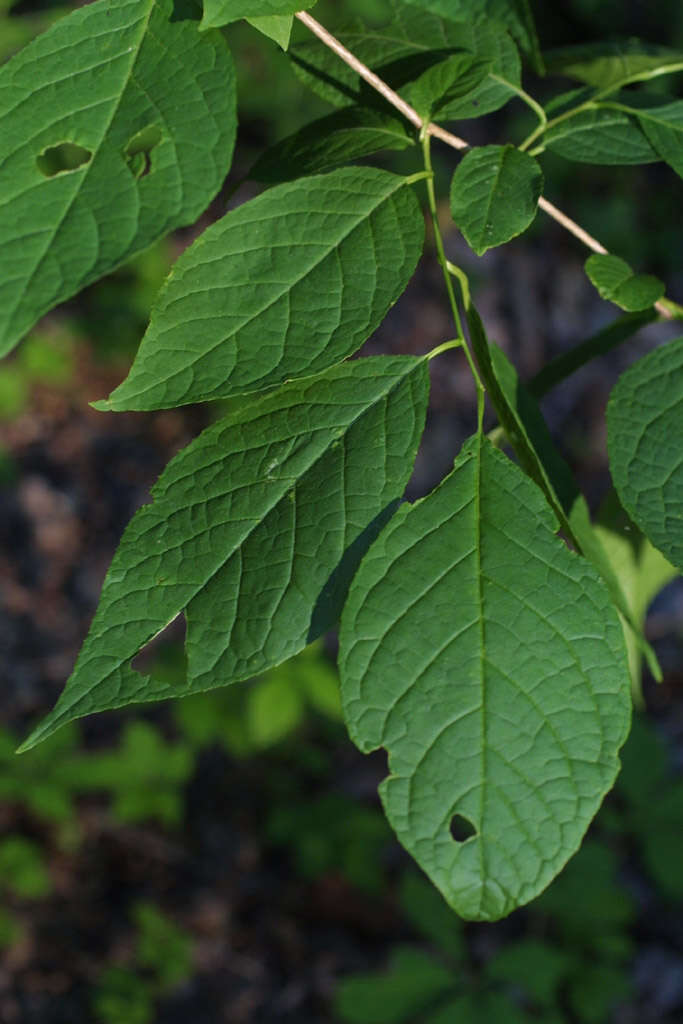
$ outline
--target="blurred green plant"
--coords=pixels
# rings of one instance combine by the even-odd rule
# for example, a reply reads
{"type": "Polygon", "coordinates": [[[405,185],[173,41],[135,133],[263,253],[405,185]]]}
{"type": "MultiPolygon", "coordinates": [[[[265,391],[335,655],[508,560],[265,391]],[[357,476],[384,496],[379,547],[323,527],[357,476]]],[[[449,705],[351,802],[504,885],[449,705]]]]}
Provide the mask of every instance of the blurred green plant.
{"type": "MultiPolygon", "coordinates": [[[[274,746],[288,738],[301,727],[313,711],[335,722],[341,722],[341,710],[337,672],[326,658],[321,643],[314,643],[292,660],[271,670],[249,684],[195,695],[174,702],[172,709],[176,722],[188,742],[195,748],[218,743],[234,757],[245,757],[274,746]]],[[[178,646],[153,668],[154,674],[169,679],[169,673],[177,672],[184,679],[183,652],[178,646]]]]}
{"type": "Polygon", "coordinates": [[[0,841],[0,885],[5,891],[23,899],[37,900],[46,897],[52,887],[43,852],[38,844],[22,836],[10,835],[0,841]]]}
{"type": "Polygon", "coordinates": [[[128,965],[106,968],[91,995],[91,1004],[99,1024],[148,1024],[156,1018],[156,1000],[174,989],[192,975],[192,938],[154,904],[140,903],[133,910],[136,933],[134,949],[128,965]]]}
{"type": "Polygon", "coordinates": [[[0,368],[0,421],[10,421],[25,412],[29,405],[32,387],[36,384],[44,384],[56,391],[66,388],[73,379],[75,368],[75,347],[76,335],[72,325],[65,325],[56,330],[48,331],[35,330],[26,340],[25,346],[9,361],[0,368]]]}

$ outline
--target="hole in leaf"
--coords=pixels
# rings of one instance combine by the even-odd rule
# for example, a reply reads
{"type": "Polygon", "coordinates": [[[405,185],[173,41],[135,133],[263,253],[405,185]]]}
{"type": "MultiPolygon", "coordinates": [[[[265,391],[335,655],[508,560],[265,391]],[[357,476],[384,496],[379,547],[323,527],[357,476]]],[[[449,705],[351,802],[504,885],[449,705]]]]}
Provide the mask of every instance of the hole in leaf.
{"type": "Polygon", "coordinates": [[[184,646],[186,624],[185,615],[181,612],[166,626],[146,643],[131,661],[131,667],[137,672],[167,681],[180,682],[186,678],[186,664],[184,646]]]}
{"type": "Polygon", "coordinates": [[[466,818],[460,814],[456,814],[452,817],[449,828],[450,833],[455,842],[462,843],[477,835],[477,831],[473,824],[466,818]]]}
{"type": "Polygon", "coordinates": [[[92,158],[92,152],[79,144],[68,142],[64,142],[48,147],[37,157],[36,161],[38,169],[45,177],[53,177],[58,174],[73,171],[89,163],[92,158]]]}
{"type": "Polygon", "coordinates": [[[129,141],[125,149],[125,158],[131,172],[136,179],[144,178],[151,171],[151,152],[160,143],[162,136],[161,129],[156,125],[149,125],[136,133],[129,141]]]}

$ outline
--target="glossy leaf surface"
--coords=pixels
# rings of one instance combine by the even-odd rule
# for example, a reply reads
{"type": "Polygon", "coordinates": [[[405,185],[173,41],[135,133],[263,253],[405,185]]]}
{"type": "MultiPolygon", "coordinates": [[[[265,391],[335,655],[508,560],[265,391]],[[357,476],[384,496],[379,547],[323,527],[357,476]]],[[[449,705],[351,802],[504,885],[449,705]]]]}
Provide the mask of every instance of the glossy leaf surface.
{"type": "Polygon", "coordinates": [[[204,690],[248,678],[290,657],[335,623],[351,576],[365,550],[408,482],[424,421],[428,389],[427,360],[379,357],[352,362],[305,381],[290,384],[218,421],[172,460],[153,489],[153,502],[139,510],[127,528],[104,583],[100,604],[74,670],[55,709],[30,736],[29,747],[69,720],[100,710],[204,690]],[[144,676],[130,666],[135,655],[182,611],[187,621],[188,682],[179,685],[144,676]]]}
{"type": "Polygon", "coordinates": [[[534,219],[543,183],[542,171],[534,158],[510,145],[478,147],[467,153],[456,169],[451,184],[450,199],[453,218],[469,244],[479,256],[489,249],[504,243],[523,232],[534,219]]]}
{"type": "Polygon", "coordinates": [[[346,358],[366,340],[407,285],[422,250],[425,223],[415,195],[402,177],[372,168],[351,167],[275,187],[233,211],[206,230],[177,261],[153,309],[150,324],[128,377],[99,409],[152,409],[230,396],[279,384],[288,379],[315,373],[346,358]]]}
{"type": "Polygon", "coordinates": [[[225,40],[219,33],[198,34],[193,5],[165,0],[123,0],[119,3],[97,2],[73,12],[46,32],[0,69],[0,353],[7,352],[41,315],[176,227],[193,222],[217,192],[230,164],[236,127],[234,69],[225,40]]]}
{"type": "Polygon", "coordinates": [[[683,338],[679,338],[656,349],[636,363],[620,377],[611,395],[607,412],[609,459],[613,479],[623,505],[636,524],[673,565],[683,571],[683,338]]]}
{"type": "Polygon", "coordinates": [[[535,484],[484,439],[476,436],[464,448],[451,474],[431,495],[412,506],[402,506],[369,550],[355,576],[343,614],[340,641],[342,700],[351,736],[364,753],[382,746],[388,751],[390,774],[379,787],[385,810],[400,839],[457,912],[465,918],[496,919],[538,894],[572,855],[618,771],[618,751],[627,734],[630,716],[629,682],[622,629],[606,589],[587,562],[570,552],[555,535],[554,515],[535,484]],[[461,843],[451,837],[453,817],[468,821],[475,834],[461,843]]]}

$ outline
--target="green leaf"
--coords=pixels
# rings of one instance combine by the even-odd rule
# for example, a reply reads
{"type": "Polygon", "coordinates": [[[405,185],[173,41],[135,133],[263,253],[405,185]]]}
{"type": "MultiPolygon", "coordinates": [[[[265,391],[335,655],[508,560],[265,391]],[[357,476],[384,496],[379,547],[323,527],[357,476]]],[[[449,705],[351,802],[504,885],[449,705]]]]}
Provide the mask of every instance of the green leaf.
{"type": "Polygon", "coordinates": [[[402,150],[415,145],[416,140],[409,132],[406,121],[386,112],[367,107],[351,106],[313,122],[268,149],[254,164],[249,176],[256,181],[281,182],[326,170],[384,150],[402,150]]]}
{"type": "Polygon", "coordinates": [[[269,395],[246,404],[213,425],[172,460],[153,489],[154,502],[140,509],[128,526],[106,578],[99,606],[73,673],[54,711],[41,723],[23,747],[27,749],[70,719],[100,710],[204,690],[248,678],[292,656],[334,624],[357,563],[408,482],[425,415],[428,389],[427,359],[379,357],[350,362],[309,379],[284,386],[269,395]],[[185,685],[142,676],[130,666],[131,659],[184,609],[187,625],[188,680],[185,685]]]}
{"type": "Polygon", "coordinates": [[[0,262],[0,353],[7,352],[40,316],[176,227],[192,223],[218,191],[230,163],[236,127],[234,67],[221,33],[197,34],[193,8],[184,0],[123,0],[119,3],[97,2],[72,12],[0,69],[0,262]]]}
{"type": "Polygon", "coordinates": [[[469,244],[479,256],[484,254],[488,249],[504,243],[523,232],[534,219],[543,183],[542,171],[534,158],[510,145],[503,146],[493,145],[477,148],[468,152],[457,167],[452,180],[450,195],[451,209],[455,221],[469,244]]]}
{"type": "Polygon", "coordinates": [[[178,259],[152,311],[150,324],[128,377],[105,402],[96,403],[99,409],[154,409],[254,391],[323,370],[350,355],[367,339],[406,287],[423,248],[424,219],[415,195],[402,177],[369,167],[346,167],[325,175],[277,186],[226,215],[209,229],[178,259]]]}
{"type": "Polygon", "coordinates": [[[528,0],[412,0],[413,4],[421,9],[454,21],[471,22],[496,21],[507,28],[520,45],[533,59],[537,71],[543,72],[543,66],[538,39],[528,0]]]}
{"type": "Polygon", "coordinates": [[[683,179],[683,101],[679,100],[662,106],[633,110],[643,131],[658,154],[683,179]]]}
{"type": "Polygon", "coordinates": [[[655,162],[660,158],[634,117],[620,110],[602,106],[597,108],[585,110],[550,127],[544,137],[547,148],[569,160],[604,165],[633,165],[655,162]]]}
{"type": "Polygon", "coordinates": [[[629,683],[622,630],[606,589],[587,562],[570,552],[554,534],[555,519],[543,496],[527,476],[479,435],[468,441],[448,478],[422,502],[402,506],[367,553],[354,579],[343,614],[340,636],[342,700],[351,737],[364,753],[384,745],[389,754],[390,774],[379,787],[385,811],[399,838],[458,914],[467,918],[495,920],[538,895],[575,851],[618,770],[617,753],[627,734],[630,715],[629,683]],[[474,832],[465,842],[452,838],[451,827],[465,824],[474,832]]]}
{"type": "Polygon", "coordinates": [[[293,16],[289,15],[281,16],[276,14],[275,16],[249,17],[246,20],[255,28],[263,34],[272,39],[285,51],[288,49],[291,33],[293,26],[293,16]]]}
{"type": "Polygon", "coordinates": [[[673,565],[683,571],[683,337],[661,346],[637,362],[621,376],[612,392],[607,410],[608,444],[610,466],[615,486],[624,507],[639,528],[673,565]]]}
{"type": "Polygon", "coordinates": [[[417,78],[401,90],[402,95],[417,111],[423,119],[429,120],[476,89],[487,78],[491,65],[490,60],[483,60],[465,51],[454,54],[428,68],[417,78]]]}
{"type": "Polygon", "coordinates": [[[548,73],[562,75],[584,82],[601,90],[615,90],[630,82],[646,80],[683,69],[683,54],[665,47],[654,45],[633,38],[629,39],[578,45],[545,51],[543,55],[548,73]]]}
{"type": "MultiPolygon", "coordinates": [[[[500,108],[514,96],[521,79],[519,55],[513,41],[502,26],[492,21],[458,22],[445,20],[411,6],[401,4],[395,10],[390,25],[382,30],[361,25],[335,33],[336,37],[356,56],[380,75],[392,88],[399,89],[417,78],[427,69],[450,55],[464,51],[491,64],[489,76],[468,94],[454,99],[438,113],[442,119],[454,119],[476,117],[500,108]]],[[[290,51],[298,76],[321,97],[336,106],[345,106],[351,103],[385,106],[385,102],[325,45],[316,40],[296,46],[290,51]]]]}
{"type": "Polygon", "coordinates": [[[162,992],[170,991],[192,976],[193,971],[192,954],[192,939],[168,917],[152,904],[140,903],[134,909],[134,918],[138,930],[137,957],[139,964],[150,971],[154,976],[157,987],[162,992]]]}
{"type": "Polygon", "coordinates": [[[592,524],[587,503],[580,491],[568,466],[557,450],[536,401],[519,379],[514,367],[497,345],[489,343],[479,316],[471,306],[468,310],[468,322],[473,349],[487,390],[509,440],[523,468],[542,490],[555,514],[562,530],[579,552],[589,559],[607,585],[613,601],[633,631],[628,640],[633,640],[646,658],[655,677],[662,678],[656,656],[642,634],[640,622],[634,618],[630,605],[622,590],[619,578],[592,524]]]}
{"type": "Polygon", "coordinates": [[[665,289],[663,282],[651,275],[635,274],[627,262],[614,255],[593,253],[585,262],[584,267],[589,278],[603,298],[614,303],[627,312],[634,312],[649,308],[663,296],[665,289]]]}
{"type": "Polygon", "coordinates": [[[422,950],[399,946],[392,953],[388,972],[360,974],[342,980],[337,989],[335,1000],[335,1011],[343,1021],[353,1024],[399,1024],[410,1021],[433,1005],[435,1000],[453,990],[457,980],[454,975],[422,950]]]}
{"type": "Polygon", "coordinates": [[[282,33],[281,23],[290,19],[295,12],[313,7],[318,0],[203,0],[203,15],[200,26],[200,30],[219,28],[240,19],[269,19],[271,28],[277,33],[282,33]],[[279,19],[281,27],[275,27],[271,24],[275,18],[279,19]]]}

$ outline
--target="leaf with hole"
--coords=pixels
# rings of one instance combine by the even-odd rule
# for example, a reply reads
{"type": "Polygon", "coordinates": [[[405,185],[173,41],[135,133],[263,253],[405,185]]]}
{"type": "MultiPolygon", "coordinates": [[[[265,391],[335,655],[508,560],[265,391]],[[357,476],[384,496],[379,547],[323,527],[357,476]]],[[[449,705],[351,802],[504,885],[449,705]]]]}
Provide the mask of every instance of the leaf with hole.
{"type": "Polygon", "coordinates": [[[340,666],[344,712],[351,737],[364,753],[385,746],[391,771],[380,787],[383,805],[396,834],[458,914],[466,918],[493,920],[532,899],[553,879],[576,849],[618,770],[618,751],[627,736],[630,717],[629,680],[622,629],[607,591],[588,563],[568,550],[555,535],[555,518],[538,488],[485,439],[477,435],[465,445],[450,476],[425,500],[401,507],[366,554],[353,581],[343,613],[340,637],[340,666]],[[468,821],[477,834],[459,844],[449,830],[454,815],[468,821]]]}
{"type": "Polygon", "coordinates": [[[236,128],[234,67],[221,33],[197,34],[194,8],[187,2],[128,0],[120,3],[97,2],[74,11],[0,68],[0,354],[9,350],[40,316],[176,227],[193,222],[217,192],[229,167],[236,128]]]}
{"type": "Polygon", "coordinates": [[[153,308],[150,323],[127,379],[97,408],[110,410],[163,408],[258,390],[323,370],[352,354],[369,336],[407,286],[423,247],[424,221],[417,199],[402,177],[370,167],[347,167],[334,172],[277,186],[231,212],[207,229],[178,259],[153,308]]]}
{"type": "Polygon", "coordinates": [[[656,349],[636,363],[620,377],[611,395],[607,410],[608,446],[611,473],[622,504],[636,524],[673,565],[683,571],[683,338],[679,338],[656,349]]]}
{"type": "Polygon", "coordinates": [[[267,182],[281,182],[328,170],[346,162],[354,161],[382,150],[403,150],[416,144],[415,136],[411,135],[406,121],[392,114],[372,108],[356,106],[351,106],[314,121],[268,149],[254,164],[249,175],[253,180],[267,182]]]}
{"type": "MultiPolygon", "coordinates": [[[[518,51],[503,26],[491,21],[459,22],[446,20],[408,5],[400,4],[394,10],[390,26],[378,29],[360,24],[337,33],[337,37],[355,56],[373,69],[394,89],[399,89],[418,78],[423,72],[452,55],[466,53],[490,64],[489,75],[467,94],[455,97],[438,112],[441,118],[450,119],[476,117],[500,108],[514,96],[522,78],[518,51]]],[[[298,76],[322,98],[336,106],[345,106],[352,102],[386,108],[386,102],[321,42],[313,41],[294,46],[291,53],[298,76]]]]}
{"type": "Polygon", "coordinates": [[[535,159],[511,145],[478,147],[468,152],[457,167],[452,180],[450,194],[451,211],[454,219],[469,244],[478,255],[483,255],[488,249],[504,243],[523,232],[534,219],[543,183],[542,171],[535,159]]]}
{"type": "Polygon", "coordinates": [[[390,513],[408,481],[424,421],[428,390],[427,359],[378,357],[348,363],[240,405],[236,411],[211,426],[171,461],[152,491],[154,500],[137,513],[125,532],[104,583],[99,606],[75,668],[53,712],[37,728],[24,746],[28,748],[68,721],[96,711],[205,690],[248,678],[295,654],[334,624],[358,560],[390,513]],[[132,658],[182,611],[186,620],[187,682],[177,683],[144,676],[130,666],[132,658]]]}
{"type": "Polygon", "coordinates": [[[628,312],[635,312],[649,308],[664,295],[665,287],[662,281],[651,275],[635,274],[627,262],[611,254],[593,253],[586,261],[584,265],[586,273],[602,298],[612,302],[628,312]]]}

